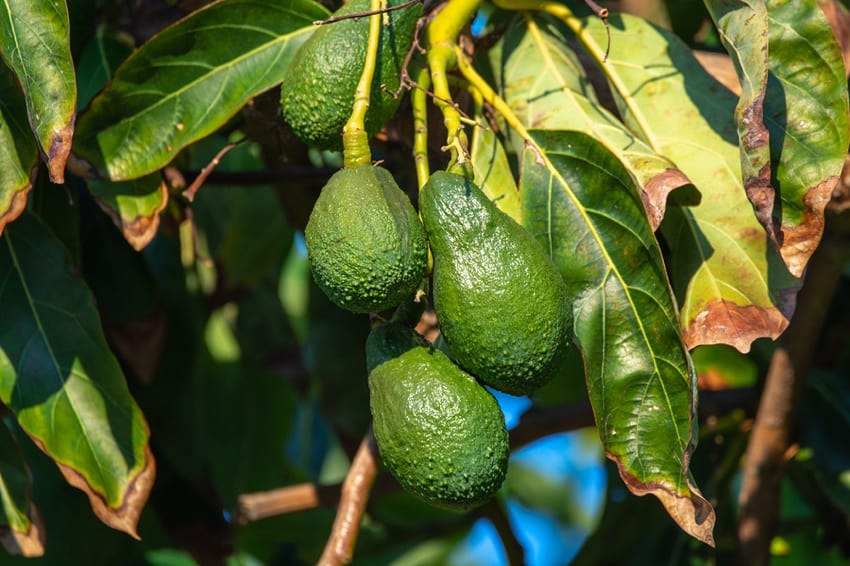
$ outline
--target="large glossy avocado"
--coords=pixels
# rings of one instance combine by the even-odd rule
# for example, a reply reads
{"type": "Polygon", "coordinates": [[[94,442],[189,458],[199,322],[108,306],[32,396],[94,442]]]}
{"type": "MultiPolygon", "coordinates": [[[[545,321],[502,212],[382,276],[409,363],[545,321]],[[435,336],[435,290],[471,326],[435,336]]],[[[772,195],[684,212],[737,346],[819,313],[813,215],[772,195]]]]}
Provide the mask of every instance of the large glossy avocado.
{"type": "Polygon", "coordinates": [[[509,454],[508,436],[502,412],[493,396],[472,377],[461,370],[439,350],[425,347],[413,347],[396,357],[377,365],[369,375],[370,400],[375,438],[384,464],[405,489],[431,503],[446,508],[463,510],[482,504],[492,498],[504,481],[509,454]]]}
{"type": "Polygon", "coordinates": [[[460,175],[439,171],[432,176],[420,194],[420,210],[434,257],[433,280],[434,305],[442,333],[458,363],[485,383],[504,392],[518,395],[530,393],[555,375],[569,347],[571,335],[571,309],[565,284],[547,254],[530,233],[501,211],[471,181],[460,175]]]}
{"type": "Polygon", "coordinates": [[[427,265],[427,246],[423,226],[407,195],[398,187],[390,173],[381,167],[366,165],[336,172],[323,189],[313,209],[305,230],[305,239],[312,271],[316,283],[335,304],[353,312],[379,312],[396,306],[413,295],[423,276],[427,265]]]}
{"type": "MultiPolygon", "coordinates": [[[[347,19],[321,26],[301,46],[281,85],[281,100],[283,116],[298,137],[307,144],[323,149],[342,149],[342,129],[351,114],[356,88],[365,63],[369,29],[369,17],[347,19]]],[[[393,96],[399,85],[403,62],[412,44],[417,21],[422,13],[422,4],[418,4],[388,13],[388,25],[382,25],[376,70],[372,85],[365,127],[370,136],[379,130],[396,112],[401,98],[393,96]]],[[[369,11],[371,0],[350,0],[333,15],[341,15],[369,11]]],[[[403,0],[388,0],[388,6],[400,5],[403,0]]]]}

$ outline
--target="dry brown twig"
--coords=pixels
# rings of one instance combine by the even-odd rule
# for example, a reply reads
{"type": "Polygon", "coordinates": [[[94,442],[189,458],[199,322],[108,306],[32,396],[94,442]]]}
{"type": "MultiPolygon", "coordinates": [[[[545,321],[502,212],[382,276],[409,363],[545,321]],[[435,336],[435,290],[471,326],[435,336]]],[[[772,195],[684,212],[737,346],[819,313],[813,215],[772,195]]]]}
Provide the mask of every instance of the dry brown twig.
{"type": "Polygon", "coordinates": [[[321,566],[336,566],[351,563],[360,525],[378,469],[378,454],[374,436],[370,430],[362,442],[354,458],[350,469],[342,486],[340,501],[329,539],[317,564],[321,566]]]}

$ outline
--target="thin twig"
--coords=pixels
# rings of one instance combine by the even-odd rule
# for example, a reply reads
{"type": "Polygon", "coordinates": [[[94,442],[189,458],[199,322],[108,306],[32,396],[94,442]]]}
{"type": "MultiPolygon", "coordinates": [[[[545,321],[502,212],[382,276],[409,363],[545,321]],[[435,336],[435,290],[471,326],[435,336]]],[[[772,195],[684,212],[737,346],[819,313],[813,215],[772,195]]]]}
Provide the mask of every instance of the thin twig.
{"type": "Polygon", "coordinates": [[[310,483],[306,483],[268,491],[241,495],[238,499],[235,520],[239,525],[275,516],[331,505],[339,501],[339,491],[341,484],[322,486],[310,483]]]}
{"type": "Polygon", "coordinates": [[[381,14],[403,9],[422,2],[424,0],[410,0],[396,6],[389,6],[382,9],[366,11],[348,14],[331,16],[331,17],[325,20],[317,20],[312,23],[317,26],[335,23],[341,21],[349,19],[359,19],[363,17],[368,17],[374,15],[381,14]]]}
{"type": "Polygon", "coordinates": [[[196,194],[207,178],[219,164],[223,156],[248,139],[246,137],[241,140],[225,145],[199,173],[192,183],[182,194],[189,202],[193,202],[196,194]]]}
{"type": "Polygon", "coordinates": [[[357,537],[370,492],[378,470],[378,455],[374,437],[371,430],[361,443],[350,469],[342,486],[340,501],[329,539],[317,564],[321,566],[336,566],[350,563],[352,559],[357,537]]]}
{"type": "Polygon", "coordinates": [[[603,62],[607,61],[611,45],[611,33],[608,21],[609,12],[608,9],[599,5],[593,0],[584,0],[585,3],[603,23],[605,27],[607,36],[607,43],[605,52],[603,58],[603,62]]]}

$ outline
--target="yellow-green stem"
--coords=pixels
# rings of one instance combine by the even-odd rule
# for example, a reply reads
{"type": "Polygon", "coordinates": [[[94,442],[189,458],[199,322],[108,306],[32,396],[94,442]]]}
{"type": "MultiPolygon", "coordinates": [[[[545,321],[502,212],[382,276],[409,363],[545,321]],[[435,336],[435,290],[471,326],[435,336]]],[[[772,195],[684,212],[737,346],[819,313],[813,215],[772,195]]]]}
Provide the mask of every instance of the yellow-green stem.
{"type": "Polygon", "coordinates": [[[469,161],[468,140],[463,128],[464,122],[460,113],[455,106],[450,92],[447,74],[456,64],[455,49],[460,32],[479,8],[482,0],[449,0],[429,24],[426,30],[427,56],[436,104],[442,112],[447,133],[447,143],[445,147],[451,154],[449,169],[472,177],[471,166],[469,161]]]}
{"type": "MultiPolygon", "coordinates": [[[[355,96],[351,115],[343,130],[343,149],[344,167],[351,168],[371,163],[368,135],[365,128],[365,119],[370,103],[371,87],[375,72],[380,39],[382,14],[378,13],[370,16],[369,36],[363,70],[355,92],[355,96]]],[[[371,0],[370,11],[380,10],[385,5],[385,0],[371,0]]]]}
{"type": "Polygon", "coordinates": [[[457,50],[457,57],[458,67],[465,79],[469,82],[471,86],[478,90],[485,101],[491,105],[500,114],[501,114],[510,127],[514,129],[519,136],[526,142],[532,142],[531,138],[524,126],[505,100],[500,97],[490,86],[484,78],[480,76],[474,68],[465,58],[458,47],[457,50]]]}
{"type": "Polygon", "coordinates": [[[411,97],[414,125],[413,152],[419,191],[428,182],[430,171],[428,153],[427,94],[427,90],[430,86],[430,79],[428,69],[424,68],[417,73],[416,82],[417,86],[412,90],[411,97]]]}

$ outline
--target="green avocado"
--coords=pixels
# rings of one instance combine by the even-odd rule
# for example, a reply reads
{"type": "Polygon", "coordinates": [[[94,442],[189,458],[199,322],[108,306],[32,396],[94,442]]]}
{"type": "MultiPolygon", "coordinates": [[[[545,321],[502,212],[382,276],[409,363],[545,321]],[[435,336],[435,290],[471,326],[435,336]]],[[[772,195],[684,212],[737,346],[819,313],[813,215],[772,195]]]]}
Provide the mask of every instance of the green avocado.
{"type": "MultiPolygon", "coordinates": [[[[318,27],[299,49],[281,84],[281,101],[283,116],[298,137],[307,144],[321,149],[342,150],[342,130],[352,111],[355,92],[365,63],[369,31],[369,17],[346,19],[318,27]]],[[[375,76],[372,82],[369,108],[364,125],[370,138],[395,114],[401,99],[394,95],[399,86],[402,67],[413,40],[417,21],[422,14],[422,4],[418,3],[409,7],[387,13],[389,25],[382,25],[375,76]]],[[[334,13],[335,16],[370,11],[370,0],[350,0],[334,13]]],[[[403,0],[389,0],[386,4],[390,7],[401,4],[403,0]]]]}
{"type": "Polygon", "coordinates": [[[505,479],[509,454],[509,443],[504,417],[494,397],[471,376],[460,369],[439,350],[423,347],[413,347],[398,356],[376,366],[369,375],[370,402],[375,439],[384,464],[404,489],[432,504],[449,509],[464,510],[483,504],[494,496],[505,479]]]}
{"type": "Polygon", "coordinates": [[[409,350],[418,347],[431,347],[426,339],[407,324],[401,321],[391,321],[380,325],[372,329],[366,341],[366,353],[367,373],[371,373],[374,368],[383,363],[399,356],[409,350]]]}
{"type": "Polygon", "coordinates": [[[529,394],[552,378],[557,372],[570,346],[572,327],[571,305],[565,283],[543,248],[528,231],[496,207],[477,186],[463,176],[446,172],[436,172],[420,193],[420,210],[433,255],[433,298],[440,329],[456,361],[485,384],[514,395],[529,394]]]}
{"type": "Polygon", "coordinates": [[[366,165],[342,170],[334,174],[322,190],[312,211],[305,230],[305,238],[309,259],[315,282],[336,305],[356,313],[380,312],[398,305],[413,295],[421,281],[427,266],[427,245],[422,224],[407,196],[398,186],[389,172],[381,167],[366,165]]]}

